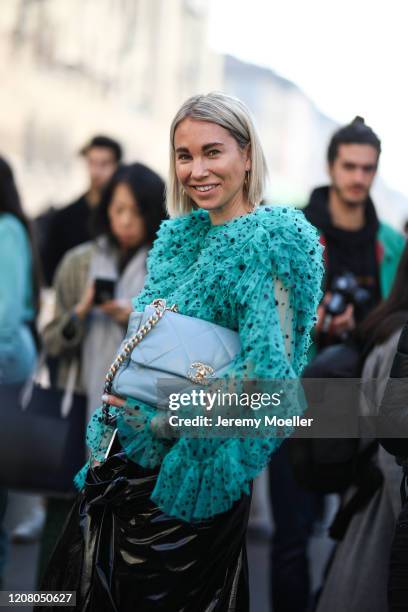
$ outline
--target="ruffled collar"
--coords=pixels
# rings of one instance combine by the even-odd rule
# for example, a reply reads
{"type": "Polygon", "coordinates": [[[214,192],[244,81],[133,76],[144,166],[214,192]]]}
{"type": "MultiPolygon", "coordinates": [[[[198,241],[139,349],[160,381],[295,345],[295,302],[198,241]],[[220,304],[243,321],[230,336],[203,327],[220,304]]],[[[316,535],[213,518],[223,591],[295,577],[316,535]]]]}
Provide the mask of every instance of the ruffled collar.
{"type": "Polygon", "coordinates": [[[280,207],[268,205],[259,205],[255,211],[235,217],[221,224],[213,225],[210,218],[208,211],[204,210],[195,210],[188,214],[170,220],[174,227],[179,227],[180,229],[184,226],[190,229],[200,229],[205,230],[208,232],[215,233],[244,224],[245,225],[250,223],[266,214],[273,212],[274,209],[279,210],[280,207]]]}

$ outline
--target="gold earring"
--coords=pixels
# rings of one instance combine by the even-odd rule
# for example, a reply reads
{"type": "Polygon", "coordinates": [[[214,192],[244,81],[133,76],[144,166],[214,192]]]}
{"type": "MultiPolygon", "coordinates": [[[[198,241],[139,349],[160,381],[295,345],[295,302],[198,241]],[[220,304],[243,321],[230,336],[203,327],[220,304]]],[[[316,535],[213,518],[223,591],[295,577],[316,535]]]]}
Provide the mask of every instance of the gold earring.
{"type": "MultiPolygon", "coordinates": [[[[250,173],[250,170],[247,170],[245,173],[244,186],[244,190],[246,193],[247,196],[249,192],[250,173]]],[[[254,212],[255,208],[256,208],[255,204],[250,204],[250,208],[249,212],[254,212]]]]}
{"type": "Polygon", "coordinates": [[[244,188],[248,193],[249,188],[250,174],[250,170],[248,170],[245,173],[244,184],[244,188]]]}

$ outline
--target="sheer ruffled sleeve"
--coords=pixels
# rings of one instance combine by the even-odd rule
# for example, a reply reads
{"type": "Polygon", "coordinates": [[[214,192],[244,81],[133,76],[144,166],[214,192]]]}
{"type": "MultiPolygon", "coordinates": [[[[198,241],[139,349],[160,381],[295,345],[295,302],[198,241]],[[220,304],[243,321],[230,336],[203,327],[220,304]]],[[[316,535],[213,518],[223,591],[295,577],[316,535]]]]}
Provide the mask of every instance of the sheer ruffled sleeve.
{"type": "Polygon", "coordinates": [[[293,349],[292,345],[293,339],[293,309],[290,303],[289,291],[284,286],[281,281],[277,280],[274,285],[274,293],[275,303],[278,309],[278,314],[282,337],[284,341],[285,353],[287,359],[290,363],[293,353],[293,349]]]}
{"type": "MultiPolygon", "coordinates": [[[[229,373],[230,378],[269,380],[296,379],[306,361],[306,353],[310,340],[310,331],[315,322],[315,314],[321,295],[320,286],[323,270],[316,231],[304,220],[302,214],[284,208],[283,217],[278,224],[261,224],[245,247],[245,271],[234,284],[233,297],[236,301],[241,350],[231,366],[229,373]]],[[[281,438],[269,436],[240,438],[180,438],[164,458],[152,499],[168,514],[188,521],[204,519],[227,510],[244,494],[248,494],[251,480],[266,466],[273,451],[279,446],[281,438]]],[[[298,413],[299,404],[285,402],[279,416],[287,417],[298,413]]]]}

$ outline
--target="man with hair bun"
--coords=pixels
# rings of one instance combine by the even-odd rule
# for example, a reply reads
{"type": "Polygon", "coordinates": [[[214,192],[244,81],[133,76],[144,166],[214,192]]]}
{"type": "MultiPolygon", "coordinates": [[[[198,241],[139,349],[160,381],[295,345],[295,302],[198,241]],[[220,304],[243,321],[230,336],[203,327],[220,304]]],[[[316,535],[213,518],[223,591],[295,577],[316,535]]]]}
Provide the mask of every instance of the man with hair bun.
{"type": "MultiPolygon", "coordinates": [[[[325,295],[318,309],[318,321],[315,329],[314,344],[309,354],[310,361],[316,350],[342,342],[355,327],[390,291],[405,242],[402,236],[378,219],[370,190],[377,172],[381,148],[381,140],[361,117],[357,116],[351,123],[337,130],[333,135],[328,146],[327,157],[330,184],[314,189],[304,210],[305,217],[318,229],[324,250],[325,275],[323,287],[325,295]],[[354,289],[339,299],[339,292],[334,292],[340,281],[354,285],[354,289]]],[[[289,446],[286,440],[271,459],[269,473],[270,499],[275,528],[271,553],[271,575],[273,608],[275,612],[305,612],[310,608],[312,596],[309,562],[307,551],[314,525],[324,509],[324,495],[301,487],[295,478],[298,466],[309,460],[296,449],[296,460],[288,455],[289,446]]],[[[308,365],[302,375],[310,378],[333,377],[327,373],[332,364],[322,351],[318,360],[308,365]]],[[[359,356],[351,348],[346,356],[336,362],[337,374],[346,369],[352,378],[350,353],[355,361],[359,356]]]]}
{"type": "Polygon", "coordinates": [[[327,344],[336,343],[349,332],[389,293],[404,244],[403,236],[378,219],[373,201],[370,196],[370,190],[377,172],[381,148],[381,140],[361,117],[357,116],[352,122],[336,131],[332,137],[327,152],[328,171],[332,184],[314,189],[304,211],[305,217],[320,231],[320,239],[325,248],[326,277],[325,282],[325,297],[319,311],[319,317],[316,329],[318,346],[320,332],[325,332],[327,344]],[[327,307],[336,280],[347,273],[353,275],[359,288],[365,289],[366,295],[360,304],[349,302],[343,312],[330,316],[330,323],[327,322],[327,307]]]}

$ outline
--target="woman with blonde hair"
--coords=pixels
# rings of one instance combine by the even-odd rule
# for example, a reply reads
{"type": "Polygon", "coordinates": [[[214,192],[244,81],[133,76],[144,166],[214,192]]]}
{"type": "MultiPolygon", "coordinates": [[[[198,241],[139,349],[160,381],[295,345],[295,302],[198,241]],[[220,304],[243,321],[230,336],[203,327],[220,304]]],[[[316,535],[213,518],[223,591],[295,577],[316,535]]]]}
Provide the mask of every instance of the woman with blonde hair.
{"type": "MultiPolygon", "coordinates": [[[[247,611],[249,607],[245,542],[252,479],[264,468],[280,441],[274,436],[190,436],[181,430],[178,437],[169,437],[168,413],[163,404],[146,401],[146,366],[176,373],[185,353],[175,354],[181,343],[192,358],[223,347],[231,349],[222,377],[229,385],[244,379],[295,379],[303,367],[320,294],[322,272],[321,251],[315,229],[305,221],[302,213],[290,208],[261,206],[266,176],[266,162],[250,115],[243,102],[219,92],[190,97],[177,112],[170,129],[170,170],[167,205],[171,219],[163,222],[148,259],[148,276],[142,293],[135,299],[117,382],[110,382],[120,361],[111,368],[103,401],[89,423],[87,439],[92,457],[75,479],[80,493],[53,556],[42,590],[77,590],[77,610],[88,611],[247,611]],[[158,358],[149,358],[139,370],[140,380],[125,377],[143,352],[156,341],[162,349],[158,358]],[[142,311],[151,312],[155,313],[129,342],[132,326],[142,311]],[[159,342],[172,321],[175,326],[163,342],[159,342]],[[186,332],[199,327],[204,335],[186,332]],[[178,308],[165,309],[163,301],[178,308]],[[123,390],[126,379],[130,392],[123,390]]],[[[194,382],[210,382],[212,369],[204,357],[191,364],[194,382]]],[[[285,404],[286,416],[296,413],[298,406],[285,404]]]]}

